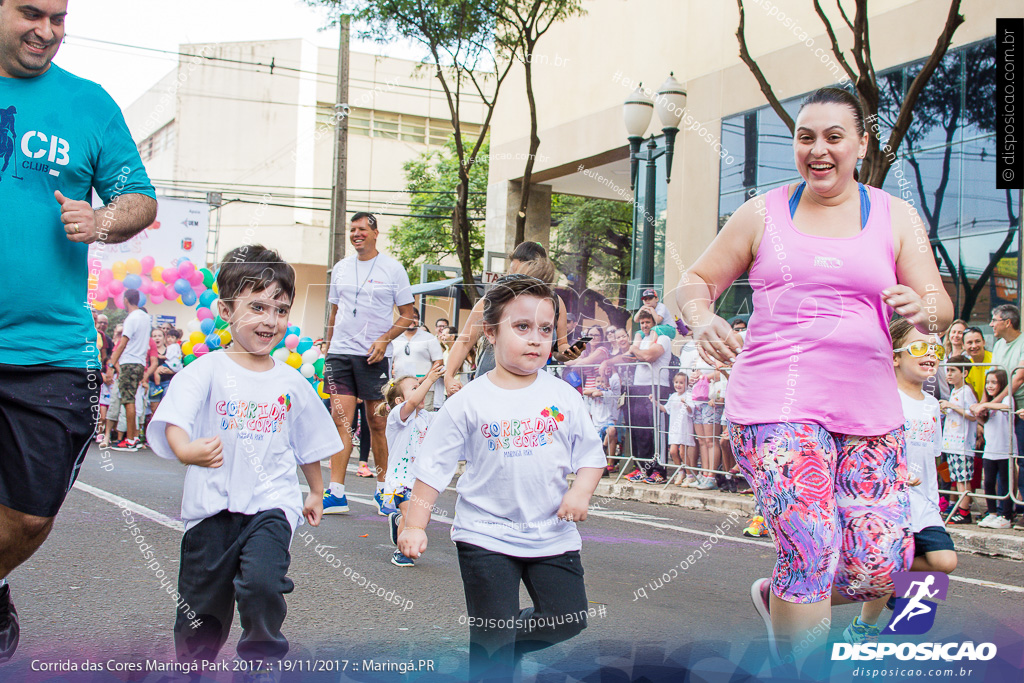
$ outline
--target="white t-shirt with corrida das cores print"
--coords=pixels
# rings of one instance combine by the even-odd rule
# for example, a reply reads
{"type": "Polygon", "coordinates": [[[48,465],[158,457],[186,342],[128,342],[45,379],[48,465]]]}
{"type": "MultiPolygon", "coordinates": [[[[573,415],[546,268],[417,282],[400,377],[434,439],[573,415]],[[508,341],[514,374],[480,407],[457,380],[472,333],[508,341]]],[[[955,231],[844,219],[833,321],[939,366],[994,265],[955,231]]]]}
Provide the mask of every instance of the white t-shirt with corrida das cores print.
{"type": "Polygon", "coordinates": [[[284,512],[293,530],[301,523],[303,502],[296,471],[297,465],[317,462],[341,450],[342,443],[330,414],[310,384],[292,368],[277,360],[272,369],[258,373],[238,365],[222,350],[202,356],[176,374],[154,416],[147,436],[154,451],[163,458],[176,459],[166,439],[166,425],[173,424],[183,429],[193,439],[217,436],[221,438],[223,463],[218,469],[191,465],[186,468],[181,514],[186,530],[223,510],[250,515],[277,508],[284,512]]]}
{"type": "Polygon", "coordinates": [[[910,397],[900,389],[899,395],[902,404],[904,419],[906,460],[910,477],[920,479],[920,485],[908,487],[910,507],[910,526],[914,534],[927,527],[944,525],[940,510],[936,466],[936,459],[940,454],[942,437],[939,417],[940,411],[938,401],[927,393],[921,400],[910,397]]]}
{"type": "MultiPolygon", "coordinates": [[[[369,356],[371,345],[394,326],[394,307],[414,303],[406,270],[397,260],[381,252],[373,258],[362,262],[354,255],[338,262],[333,268],[328,296],[328,301],[338,307],[328,353],[338,354],[369,356]]],[[[389,345],[386,355],[391,358],[393,350],[389,345]]]]}
{"type": "Polygon", "coordinates": [[[574,523],[557,519],[557,511],[568,488],[566,477],[584,467],[602,468],[606,465],[601,443],[579,393],[566,382],[541,371],[527,388],[512,390],[498,388],[487,374],[470,383],[448,399],[433,420],[413,467],[414,478],[441,492],[449,485],[459,460],[466,459],[466,470],[457,483],[458,498],[451,538],[515,557],[544,557],[581,549],[581,539],[574,523]]]}

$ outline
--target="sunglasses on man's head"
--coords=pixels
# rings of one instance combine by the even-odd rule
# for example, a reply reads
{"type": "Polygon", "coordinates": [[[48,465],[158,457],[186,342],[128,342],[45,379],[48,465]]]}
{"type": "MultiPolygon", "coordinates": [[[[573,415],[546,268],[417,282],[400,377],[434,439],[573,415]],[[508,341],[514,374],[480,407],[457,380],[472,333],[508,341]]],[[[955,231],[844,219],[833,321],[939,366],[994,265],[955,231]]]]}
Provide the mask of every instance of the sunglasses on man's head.
{"type": "Polygon", "coordinates": [[[944,346],[938,343],[931,343],[919,340],[899,349],[895,349],[894,353],[906,351],[913,357],[922,357],[926,355],[930,352],[934,352],[938,360],[943,360],[945,356],[945,350],[944,346]]]}

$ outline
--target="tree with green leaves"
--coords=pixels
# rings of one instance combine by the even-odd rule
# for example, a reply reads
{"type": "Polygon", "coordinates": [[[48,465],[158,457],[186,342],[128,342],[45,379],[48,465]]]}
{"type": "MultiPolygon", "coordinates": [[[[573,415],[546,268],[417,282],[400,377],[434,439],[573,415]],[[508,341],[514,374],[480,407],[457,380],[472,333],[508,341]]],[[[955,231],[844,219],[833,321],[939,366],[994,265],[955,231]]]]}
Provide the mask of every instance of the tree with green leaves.
{"type": "Polygon", "coordinates": [[[537,108],[533,87],[533,71],[536,64],[551,65],[551,56],[536,53],[538,42],[554,24],[584,13],[580,0],[495,0],[491,6],[491,12],[497,27],[499,39],[505,41],[506,49],[523,65],[525,90],[530,113],[530,145],[521,185],[522,189],[520,203],[516,219],[515,245],[525,240],[525,229],[534,162],[540,145],[537,108]]]}
{"type": "MultiPolygon", "coordinates": [[[[453,138],[457,162],[455,196],[450,216],[450,235],[466,284],[474,282],[473,257],[473,223],[469,211],[471,176],[481,156],[498,96],[514,60],[507,47],[512,41],[495,38],[495,21],[487,0],[306,0],[309,4],[328,7],[338,14],[349,12],[357,24],[365,27],[361,36],[386,44],[397,38],[411,40],[426,48],[429,55],[424,61],[424,67],[432,69],[442,88],[454,131],[453,138]],[[485,113],[475,140],[462,135],[462,106],[469,96],[482,106],[485,113]]],[[[475,302],[478,297],[477,288],[470,286],[464,290],[470,301],[475,302]]]]}
{"type": "Polygon", "coordinates": [[[596,288],[606,295],[595,302],[607,313],[612,324],[623,325],[623,311],[612,303],[624,301],[626,296],[626,283],[629,279],[631,263],[632,207],[631,203],[567,195],[552,195],[552,215],[556,223],[551,239],[549,254],[560,271],[571,274],[570,285],[581,299],[589,288],[596,288]]]}
{"type": "MultiPolygon", "coordinates": [[[[451,214],[455,205],[459,180],[459,162],[454,139],[450,139],[444,148],[426,151],[403,165],[407,192],[410,197],[410,216],[403,218],[395,229],[388,234],[392,254],[406,267],[411,283],[419,280],[419,264],[424,262],[437,263],[444,258],[456,255],[455,247],[450,235],[451,214]]],[[[471,267],[476,271],[482,270],[483,238],[488,170],[489,143],[485,142],[470,179],[467,207],[467,215],[470,221],[471,267]]]]}

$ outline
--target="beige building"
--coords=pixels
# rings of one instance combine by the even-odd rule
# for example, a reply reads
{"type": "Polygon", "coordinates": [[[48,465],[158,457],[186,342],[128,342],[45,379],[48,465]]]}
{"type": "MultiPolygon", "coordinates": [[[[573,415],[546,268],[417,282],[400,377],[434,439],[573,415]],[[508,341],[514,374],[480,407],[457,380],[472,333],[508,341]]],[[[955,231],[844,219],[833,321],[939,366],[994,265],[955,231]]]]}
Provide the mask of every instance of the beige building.
{"type": "MultiPolygon", "coordinates": [[[[222,206],[212,207],[209,258],[212,263],[236,246],[258,242],[276,249],[297,269],[297,296],[291,320],[313,337],[322,334],[327,282],[330,194],[332,184],[337,53],[299,39],[235,43],[181,45],[179,65],[126,110],[126,119],[159,194],[205,200],[209,193],[220,193],[222,206]]],[[[382,237],[379,246],[386,250],[388,232],[409,212],[402,163],[446,142],[452,131],[447,102],[437,79],[417,62],[351,53],[347,211],[372,211],[379,216],[382,237]]],[[[464,131],[476,132],[484,114],[479,101],[463,97],[464,131]]]]}
{"type": "MultiPolygon", "coordinates": [[[[676,287],[683,269],[694,261],[716,235],[721,222],[741,203],[745,191],[762,190],[796,176],[786,129],[770,109],[754,78],[738,56],[736,2],[693,0],[595,0],[582,3],[588,14],[556,26],[542,39],[533,60],[541,144],[534,172],[528,237],[547,243],[551,192],[631,201],[628,138],[623,121],[623,103],[640,81],[654,92],[672,72],[687,90],[686,119],[678,135],[670,183],[664,181],[665,158],[659,160],[656,219],[665,221],[665,233],[659,256],[665,293],[676,287]]],[[[845,77],[831,53],[829,39],[812,3],[805,0],[745,0],[748,48],[783,102],[845,77]]],[[[938,237],[956,244],[963,259],[982,259],[1001,242],[1007,226],[998,227],[1001,197],[993,195],[990,208],[970,205],[969,196],[994,191],[994,166],[988,146],[992,136],[965,123],[955,136],[953,192],[959,192],[959,206],[938,216],[938,237]],[[982,221],[987,210],[992,216],[991,233],[969,232],[982,221]],[[981,156],[993,168],[978,166],[978,148],[981,156]],[[979,177],[988,185],[970,186],[979,177]]],[[[487,248],[498,252],[511,246],[529,129],[527,108],[520,69],[506,81],[493,121],[488,203],[487,248]]],[[[948,0],[873,0],[870,4],[871,51],[878,74],[890,69],[904,90],[915,64],[930,55],[949,9],[948,0]]],[[[964,0],[961,11],[966,20],[955,32],[948,63],[961,72],[958,98],[971,88],[972,69],[986,57],[979,52],[992,44],[996,17],[1019,16],[1020,4],[1011,0],[964,0]]],[[[920,162],[930,153],[937,159],[951,144],[924,130],[918,142],[920,162]]],[[[850,33],[832,3],[823,3],[844,48],[851,43],[850,33]]],[[[939,175],[924,175],[925,205],[939,175]]],[[[661,134],[656,114],[647,132],[661,134]]],[[[968,281],[982,266],[967,263],[968,281]]],[[[987,310],[971,313],[987,321],[987,310]]],[[[1015,257],[1020,238],[1010,250],[1015,257]]]]}

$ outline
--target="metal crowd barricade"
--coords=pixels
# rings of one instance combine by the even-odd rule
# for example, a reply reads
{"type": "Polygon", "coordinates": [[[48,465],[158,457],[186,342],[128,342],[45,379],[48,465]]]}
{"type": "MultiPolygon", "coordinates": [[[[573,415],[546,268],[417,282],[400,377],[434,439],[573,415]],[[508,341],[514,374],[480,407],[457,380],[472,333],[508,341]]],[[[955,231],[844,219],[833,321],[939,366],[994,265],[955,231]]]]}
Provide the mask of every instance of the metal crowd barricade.
{"type": "MultiPolygon", "coordinates": [[[[1011,397],[1011,408],[1009,416],[1009,460],[1007,481],[1008,491],[1003,495],[989,495],[984,493],[984,479],[982,482],[981,493],[970,490],[963,492],[953,489],[939,489],[939,494],[944,494],[952,501],[955,497],[955,502],[948,507],[944,521],[947,525],[950,519],[956,512],[963,500],[969,496],[973,499],[979,499],[1001,501],[1008,498],[1016,504],[1024,504],[1018,496],[1019,472],[1021,461],[1015,435],[1016,410],[1021,409],[1012,401],[1012,382],[1013,374],[1008,372],[1008,384],[1007,388],[1011,397]]],[[[943,363],[939,368],[954,367],[965,368],[965,375],[970,368],[981,367],[1007,370],[1004,366],[993,363],[972,363],[943,363]]],[[[970,445],[969,450],[973,457],[983,454],[976,447],[976,443],[970,445]]],[[[984,396],[975,396],[976,400],[979,404],[984,402],[984,396]]],[[[1014,368],[1014,372],[1024,369],[1024,365],[1020,365],[1014,368]]],[[[950,478],[950,484],[954,483],[950,478]]]]}

